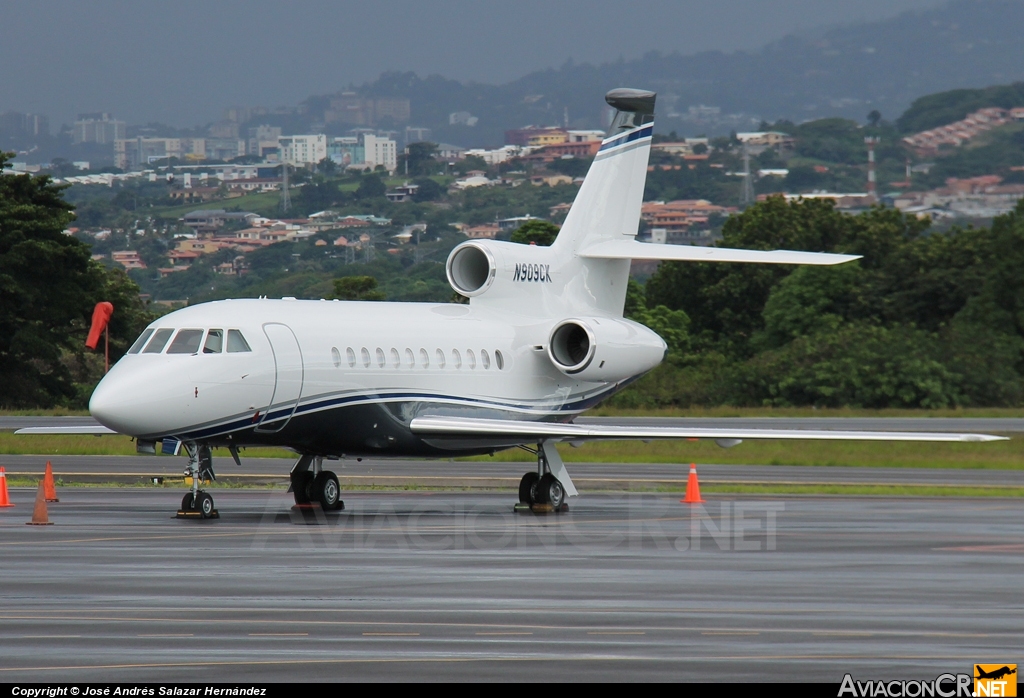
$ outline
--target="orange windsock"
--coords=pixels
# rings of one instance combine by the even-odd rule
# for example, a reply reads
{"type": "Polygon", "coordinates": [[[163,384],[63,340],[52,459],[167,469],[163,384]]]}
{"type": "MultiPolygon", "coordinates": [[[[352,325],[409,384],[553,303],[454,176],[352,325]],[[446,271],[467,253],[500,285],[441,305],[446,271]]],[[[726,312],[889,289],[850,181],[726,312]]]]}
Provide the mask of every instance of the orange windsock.
{"type": "Polygon", "coordinates": [[[6,480],[6,476],[4,467],[0,466],[0,507],[13,507],[14,505],[10,500],[6,480]]]}
{"type": "Polygon", "coordinates": [[[691,464],[685,496],[681,503],[693,504],[694,503],[702,503],[705,501],[701,498],[695,464],[691,464]]]}
{"type": "Polygon", "coordinates": [[[86,343],[86,347],[90,349],[95,349],[98,344],[100,336],[106,328],[114,310],[113,305],[109,302],[104,301],[96,304],[93,312],[91,328],[86,343]]]}
{"type": "Polygon", "coordinates": [[[44,488],[44,497],[47,502],[59,502],[55,489],[55,484],[52,469],[51,462],[47,461],[43,480],[44,488]]]}

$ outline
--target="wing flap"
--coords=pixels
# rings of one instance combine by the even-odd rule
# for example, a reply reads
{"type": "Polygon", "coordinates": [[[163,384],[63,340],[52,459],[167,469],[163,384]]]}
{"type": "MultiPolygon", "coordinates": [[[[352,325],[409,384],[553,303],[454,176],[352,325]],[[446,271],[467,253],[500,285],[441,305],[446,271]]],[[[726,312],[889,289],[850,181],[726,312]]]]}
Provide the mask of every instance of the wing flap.
{"type": "Polygon", "coordinates": [[[633,240],[621,240],[597,243],[586,248],[580,252],[580,256],[586,258],[613,259],[639,259],[673,261],[756,263],[807,265],[836,265],[859,259],[860,255],[852,255],[783,250],[768,251],[681,245],[669,245],[644,243],[633,240]]]}
{"type": "Polygon", "coordinates": [[[413,419],[410,426],[413,432],[424,437],[499,439],[519,438],[525,442],[547,439],[581,441],[585,440],[654,439],[712,439],[725,441],[751,439],[893,441],[926,442],[983,442],[1007,440],[1006,437],[983,434],[967,433],[809,430],[763,429],[715,429],[566,424],[561,423],[422,416],[413,419]]]}

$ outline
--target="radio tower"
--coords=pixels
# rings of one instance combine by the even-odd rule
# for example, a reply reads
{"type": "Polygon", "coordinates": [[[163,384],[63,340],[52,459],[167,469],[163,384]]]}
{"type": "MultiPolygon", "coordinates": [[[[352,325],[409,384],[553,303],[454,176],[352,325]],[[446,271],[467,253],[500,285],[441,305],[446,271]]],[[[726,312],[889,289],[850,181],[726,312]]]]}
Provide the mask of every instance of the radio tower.
{"type": "Polygon", "coordinates": [[[280,203],[282,213],[287,213],[290,208],[290,200],[288,176],[288,163],[284,161],[282,171],[282,191],[280,203]]]}
{"type": "Polygon", "coordinates": [[[875,147],[879,141],[879,137],[865,137],[864,140],[868,150],[868,181],[867,185],[868,191],[868,198],[874,201],[878,201],[876,182],[875,159],[875,147]]]}
{"type": "Polygon", "coordinates": [[[750,157],[747,143],[743,142],[743,180],[740,205],[742,209],[754,204],[754,199],[753,184],[750,169],[750,157]]]}

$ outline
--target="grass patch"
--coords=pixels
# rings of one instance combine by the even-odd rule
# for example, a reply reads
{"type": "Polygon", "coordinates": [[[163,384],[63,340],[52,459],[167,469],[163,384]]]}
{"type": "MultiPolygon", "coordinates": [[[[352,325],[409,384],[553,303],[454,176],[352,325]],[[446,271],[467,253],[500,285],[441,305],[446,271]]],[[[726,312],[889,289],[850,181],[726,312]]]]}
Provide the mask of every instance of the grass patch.
{"type": "Polygon", "coordinates": [[[729,406],[709,407],[640,409],[627,409],[601,406],[587,412],[584,416],[612,417],[617,416],[643,417],[712,418],[742,417],[763,418],[851,418],[855,417],[876,418],[1024,418],[1024,408],[965,408],[943,409],[872,409],[850,408],[776,407],[733,407],[729,406]]]}
{"type": "MultiPolygon", "coordinates": [[[[701,493],[722,494],[778,494],[862,496],[967,497],[1024,497],[1024,487],[950,487],[882,485],[743,485],[701,485],[701,493]]],[[[685,492],[685,488],[668,490],[663,491],[685,492]]]]}
{"type": "MultiPolygon", "coordinates": [[[[120,435],[17,435],[12,432],[0,432],[0,455],[39,455],[43,456],[60,455],[137,455],[135,442],[131,437],[120,435]]],[[[284,448],[252,448],[240,450],[243,456],[253,457],[296,458],[294,453],[284,448]]],[[[227,449],[214,449],[214,456],[229,456],[227,449]]]]}
{"type": "MultiPolygon", "coordinates": [[[[566,462],[631,463],[683,463],[788,465],[917,468],[992,469],[1018,470],[1024,468],[1024,439],[1016,438],[1008,441],[973,443],[856,442],[749,440],[731,449],[723,449],[708,440],[693,442],[677,440],[654,441],[647,443],[633,441],[614,441],[590,442],[578,448],[560,444],[559,451],[566,462]]],[[[533,462],[533,457],[525,451],[516,449],[471,459],[505,462],[533,462]]]]}

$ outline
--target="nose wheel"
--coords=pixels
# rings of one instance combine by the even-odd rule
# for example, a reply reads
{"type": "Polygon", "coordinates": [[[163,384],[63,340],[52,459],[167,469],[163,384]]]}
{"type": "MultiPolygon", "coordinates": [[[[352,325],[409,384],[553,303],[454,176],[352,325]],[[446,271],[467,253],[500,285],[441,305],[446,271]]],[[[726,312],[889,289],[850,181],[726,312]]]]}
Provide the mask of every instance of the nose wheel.
{"type": "Polygon", "coordinates": [[[209,446],[193,444],[184,444],[189,457],[189,464],[185,471],[185,475],[192,478],[192,489],[183,497],[180,508],[176,514],[176,518],[183,519],[219,519],[219,514],[214,505],[213,497],[207,492],[199,489],[201,483],[205,480],[214,481],[216,477],[212,467],[212,457],[209,446]]]}

